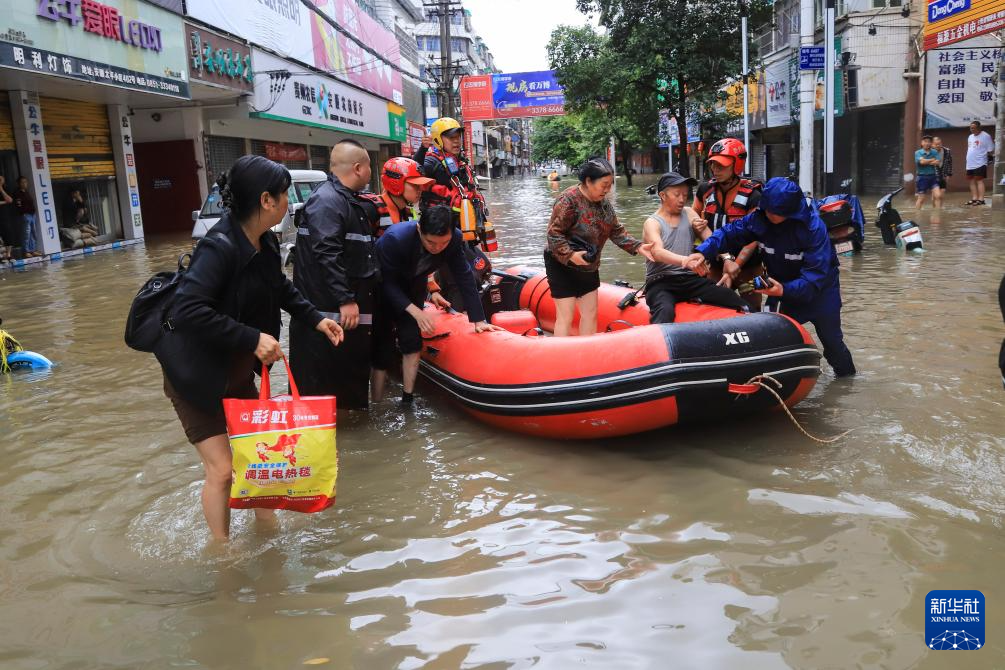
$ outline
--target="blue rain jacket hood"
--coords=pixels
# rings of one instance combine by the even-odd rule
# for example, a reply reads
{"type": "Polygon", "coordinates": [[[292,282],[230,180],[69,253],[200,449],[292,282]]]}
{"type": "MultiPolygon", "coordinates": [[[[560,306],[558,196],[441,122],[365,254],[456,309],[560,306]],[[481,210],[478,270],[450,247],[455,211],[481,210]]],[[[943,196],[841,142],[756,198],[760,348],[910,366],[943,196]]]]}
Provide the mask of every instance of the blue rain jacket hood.
{"type": "Polygon", "coordinates": [[[799,185],[786,178],[776,177],[769,180],[763,189],[760,201],[758,206],[760,210],[802,221],[807,224],[811,221],[812,212],[799,185]]]}

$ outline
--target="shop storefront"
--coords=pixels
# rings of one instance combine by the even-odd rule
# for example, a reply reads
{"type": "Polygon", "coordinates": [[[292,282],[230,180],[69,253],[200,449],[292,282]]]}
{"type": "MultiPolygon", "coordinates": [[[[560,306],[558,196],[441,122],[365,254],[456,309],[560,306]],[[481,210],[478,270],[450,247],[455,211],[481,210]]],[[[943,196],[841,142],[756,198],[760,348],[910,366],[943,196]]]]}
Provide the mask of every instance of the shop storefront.
{"type": "Polygon", "coordinates": [[[0,19],[0,87],[5,93],[0,102],[0,169],[9,183],[20,173],[29,178],[38,213],[35,235],[40,251],[49,256],[94,250],[116,242],[142,239],[144,234],[129,108],[169,100],[185,100],[190,96],[180,16],[156,6],[124,0],[82,3],[24,0],[7,7],[0,19]]]}

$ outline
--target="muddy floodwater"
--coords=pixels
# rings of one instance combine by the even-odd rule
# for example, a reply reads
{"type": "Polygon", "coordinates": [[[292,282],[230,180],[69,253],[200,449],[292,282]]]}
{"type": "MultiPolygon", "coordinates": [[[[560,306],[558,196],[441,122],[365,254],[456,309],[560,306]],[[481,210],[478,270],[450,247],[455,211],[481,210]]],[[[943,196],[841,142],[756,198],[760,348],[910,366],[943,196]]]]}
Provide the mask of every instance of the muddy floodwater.
{"type": "MultiPolygon", "coordinates": [[[[392,400],[339,424],[340,475],[336,505],[320,515],[281,514],[277,530],[256,530],[250,512],[235,512],[231,545],[210,552],[199,503],[202,468],[161,390],[160,371],[152,357],[128,350],[121,341],[126,310],[138,286],[192,245],[182,237],[19,271],[0,271],[0,317],[21,342],[58,363],[51,372],[0,377],[0,667],[5,670],[119,668],[299,668],[509,668],[1005,668],[1005,533],[1005,392],[995,364],[1004,329],[995,295],[1005,255],[1005,213],[952,206],[938,215],[900,210],[922,226],[927,252],[908,255],[882,246],[872,222],[875,198],[865,199],[869,235],[864,253],[841,262],[845,333],[860,374],[836,381],[828,366],[795,415],[811,433],[827,436],[854,429],[835,445],[812,443],[779,412],[592,443],[551,442],[493,430],[476,422],[420,381],[415,409],[404,411],[392,400]],[[924,632],[925,594],[933,589],[980,589],[990,612],[984,649],[961,656],[927,650],[924,632]]],[[[545,230],[555,192],[544,179],[493,180],[486,193],[501,242],[495,265],[540,264],[545,230]]],[[[619,184],[615,197],[620,217],[635,235],[656,203],[639,188],[619,184]]],[[[601,276],[641,282],[644,262],[608,245],[601,276]]]]}

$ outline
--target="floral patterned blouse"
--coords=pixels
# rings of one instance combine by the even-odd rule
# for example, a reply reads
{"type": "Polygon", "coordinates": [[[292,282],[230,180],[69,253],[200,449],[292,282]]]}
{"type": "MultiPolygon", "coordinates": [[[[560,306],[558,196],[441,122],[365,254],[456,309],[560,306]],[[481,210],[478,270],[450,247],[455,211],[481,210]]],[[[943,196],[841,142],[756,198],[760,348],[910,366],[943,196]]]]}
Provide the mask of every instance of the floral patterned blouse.
{"type": "Polygon", "coordinates": [[[569,266],[581,271],[596,271],[600,264],[600,252],[608,239],[632,255],[636,254],[641,242],[630,235],[619,221],[612,205],[606,198],[597,204],[584,196],[577,184],[565,190],[555,202],[547,231],[547,250],[560,262],[568,265],[573,251],[569,244],[571,238],[576,237],[594,246],[598,251],[596,259],[592,263],[582,266],[569,266]]]}

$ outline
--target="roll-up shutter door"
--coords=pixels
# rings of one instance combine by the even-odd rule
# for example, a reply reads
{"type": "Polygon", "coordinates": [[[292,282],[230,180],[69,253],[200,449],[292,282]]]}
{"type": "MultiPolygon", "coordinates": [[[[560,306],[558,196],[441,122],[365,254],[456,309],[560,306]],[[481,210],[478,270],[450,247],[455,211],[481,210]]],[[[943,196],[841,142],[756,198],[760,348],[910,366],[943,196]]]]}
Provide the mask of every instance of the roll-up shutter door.
{"type": "Polygon", "coordinates": [[[79,179],[115,176],[115,165],[112,151],[108,115],[105,105],[42,97],[40,101],[51,179],[79,179]]]}
{"type": "Polygon", "coordinates": [[[205,141],[205,147],[209,169],[208,176],[212,185],[222,175],[245,153],[245,139],[239,138],[216,136],[206,136],[205,141]]]}
{"type": "Polygon", "coordinates": [[[311,168],[317,170],[321,170],[327,173],[330,167],[330,151],[328,147],[314,145],[310,145],[311,168]]]}
{"type": "Polygon", "coordinates": [[[16,151],[16,146],[13,128],[11,112],[8,93],[4,91],[0,91],[0,151],[16,151]]]}
{"type": "Polygon", "coordinates": [[[902,184],[902,158],[904,131],[904,114],[898,107],[887,107],[862,112],[862,117],[859,122],[859,165],[861,165],[861,183],[854,185],[859,189],[869,188],[878,192],[893,191],[902,184]]]}
{"type": "Polygon", "coordinates": [[[765,156],[764,145],[755,139],[752,139],[750,150],[750,176],[754,179],[760,181],[766,181],[765,156]]]}

